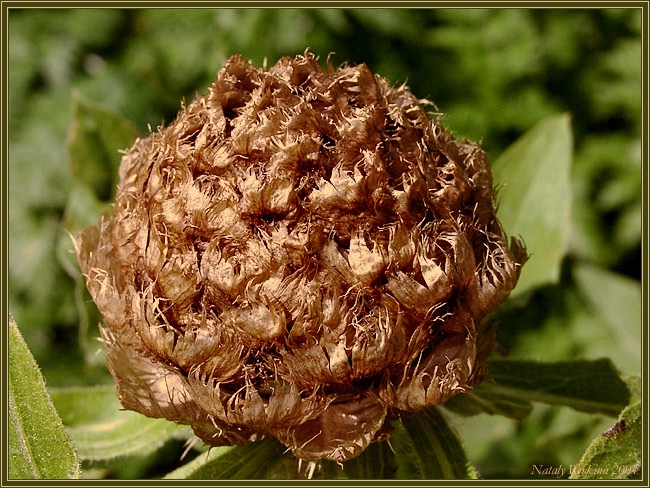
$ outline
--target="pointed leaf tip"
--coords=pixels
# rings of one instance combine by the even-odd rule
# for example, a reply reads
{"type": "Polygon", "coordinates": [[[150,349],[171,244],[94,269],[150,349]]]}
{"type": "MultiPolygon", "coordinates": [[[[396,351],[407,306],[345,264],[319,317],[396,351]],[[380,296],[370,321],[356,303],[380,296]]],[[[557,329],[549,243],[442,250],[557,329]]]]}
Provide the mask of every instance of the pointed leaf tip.
{"type": "Polygon", "coordinates": [[[522,269],[518,284],[512,293],[513,297],[546,283],[555,282],[559,279],[561,262],[566,252],[570,230],[571,189],[570,180],[573,141],[569,114],[565,113],[545,119],[513,143],[492,165],[495,183],[499,191],[499,205],[498,216],[506,232],[511,235],[523,237],[530,258],[522,269]]]}

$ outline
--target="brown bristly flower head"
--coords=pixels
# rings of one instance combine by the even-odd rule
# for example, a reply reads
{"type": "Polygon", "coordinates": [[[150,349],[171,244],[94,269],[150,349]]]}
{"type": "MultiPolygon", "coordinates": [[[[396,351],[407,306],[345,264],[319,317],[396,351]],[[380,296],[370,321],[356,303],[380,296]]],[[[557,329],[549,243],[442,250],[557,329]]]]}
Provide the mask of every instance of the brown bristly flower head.
{"type": "Polygon", "coordinates": [[[515,285],[526,252],[514,239],[510,248],[496,216],[491,173],[484,153],[477,144],[456,141],[404,86],[394,87],[363,65],[323,69],[311,52],[293,58],[285,57],[267,71],[257,69],[239,56],[230,58],[207,93],[180,111],[175,121],[136,143],[122,158],[115,208],[95,227],[86,228],[76,236],[76,250],[90,292],[105,320],[102,329],[110,369],[123,407],[189,425],[208,445],[245,444],[273,435],[302,459],[344,461],[361,453],[370,442],[386,438],[391,431],[388,421],[437,405],[485,379],[484,361],[494,336],[481,325],[483,317],[501,303],[515,285]]]}

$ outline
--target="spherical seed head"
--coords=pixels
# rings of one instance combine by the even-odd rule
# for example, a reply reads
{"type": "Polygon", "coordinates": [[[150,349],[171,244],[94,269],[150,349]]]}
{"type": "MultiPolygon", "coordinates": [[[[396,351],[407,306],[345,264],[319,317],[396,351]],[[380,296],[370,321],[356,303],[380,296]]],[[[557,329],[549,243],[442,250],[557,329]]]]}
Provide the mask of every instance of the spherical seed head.
{"type": "Polygon", "coordinates": [[[406,87],[394,87],[362,65],[323,69],[311,53],[283,59],[267,71],[257,69],[239,56],[230,58],[207,93],[179,112],[175,122],[136,142],[122,159],[115,209],[96,226],[84,229],[76,238],[77,253],[90,293],[104,317],[102,331],[110,367],[124,408],[188,424],[209,445],[242,444],[273,435],[301,458],[343,461],[359,454],[370,442],[385,438],[390,433],[389,418],[403,416],[440,403],[485,379],[484,359],[491,347],[492,335],[481,326],[483,316],[497,308],[514,286],[526,253],[515,240],[510,249],[496,216],[491,173],[484,153],[477,144],[457,141],[429,116],[406,87]]]}

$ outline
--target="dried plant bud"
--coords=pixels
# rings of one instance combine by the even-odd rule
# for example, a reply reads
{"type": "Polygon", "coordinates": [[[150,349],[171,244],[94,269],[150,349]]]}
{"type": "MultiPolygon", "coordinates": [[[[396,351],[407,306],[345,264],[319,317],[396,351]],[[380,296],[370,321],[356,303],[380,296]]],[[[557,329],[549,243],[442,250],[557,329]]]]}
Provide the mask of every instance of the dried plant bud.
{"type": "Polygon", "coordinates": [[[481,319],[503,301],[515,284],[526,253],[516,241],[510,249],[496,216],[491,174],[483,151],[475,144],[456,141],[437,121],[433,121],[406,87],[393,87],[363,65],[323,69],[309,52],[294,59],[284,58],[267,71],[257,69],[237,55],[228,61],[207,94],[181,110],[173,123],[137,143],[123,157],[114,211],[76,237],[77,253],[91,295],[105,319],[102,331],[109,363],[123,407],[189,425],[209,445],[244,444],[274,435],[300,458],[343,461],[359,454],[369,443],[386,437],[391,429],[386,419],[404,416],[440,403],[485,379],[483,361],[494,338],[480,327],[481,319]]]}

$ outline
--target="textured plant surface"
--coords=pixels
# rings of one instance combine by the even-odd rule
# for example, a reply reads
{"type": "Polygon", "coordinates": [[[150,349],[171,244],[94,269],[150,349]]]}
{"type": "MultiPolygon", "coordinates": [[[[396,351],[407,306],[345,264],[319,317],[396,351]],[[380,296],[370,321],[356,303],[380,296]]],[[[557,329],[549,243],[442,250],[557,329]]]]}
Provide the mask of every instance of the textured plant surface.
{"type": "Polygon", "coordinates": [[[405,87],[394,87],[363,65],[323,69],[309,52],[294,59],[284,58],[266,72],[235,56],[227,62],[208,92],[180,112],[174,122],[138,142],[123,156],[115,207],[97,226],[87,228],[77,235],[77,253],[90,292],[105,320],[102,332],[121,403],[127,408],[191,425],[197,435],[210,445],[249,443],[271,434],[301,458],[343,461],[360,453],[369,443],[390,435],[387,418],[398,418],[442,402],[485,379],[483,362],[492,345],[493,332],[484,330],[481,319],[500,304],[514,286],[526,253],[514,239],[510,249],[496,215],[491,173],[484,153],[477,145],[455,140],[405,87]]]}
{"type": "MultiPolygon", "coordinates": [[[[508,235],[522,236],[530,256],[512,293],[493,315],[498,324],[495,351],[488,360],[489,380],[436,406],[391,425],[396,429],[389,442],[376,442],[342,466],[324,460],[314,477],[358,479],[466,479],[468,460],[483,479],[540,479],[530,466],[562,466],[608,461],[630,469],[642,462],[640,443],[630,450],[640,412],[613,382],[621,374],[633,374],[641,369],[641,186],[643,13],[641,9],[134,9],[34,9],[7,10],[8,108],[8,305],[44,377],[52,401],[77,450],[83,478],[143,479],[152,478],[294,478],[299,464],[274,438],[246,445],[212,448],[206,458],[204,442],[196,442],[183,458],[185,440],[193,437],[190,427],[120,409],[96,324],[102,321],[78,268],[69,235],[96,223],[116,194],[121,153],[149,126],[174,120],[183,96],[188,102],[205,93],[230,54],[239,53],[256,65],[310,48],[320,54],[334,52],[333,62],[365,63],[392,82],[406,81],[414,94],[436,101],[446,130],[481,143],[491,162],[501,222],[508,235]],[[624,408],[621,418],[630,429],[607,438],[624,408]],[[591,361],[605,356],[613,361],[606,369],[591,361]],[[271,455],[283,458],[279,472],[271,455]],[[575,409],[589,405],[591,414],[575,409]]],[[[57,442],[50,432],[54,425],[35,413],[33,395],[43,384],[25,383],[25,404],[5,411],[43,438],[27,446],[32,453],[42,444],[53,467],[62,452],[74,453],[67,442],[57,442]]],[[[21,472],[43,471],[27,462],[21,472]]]]}

